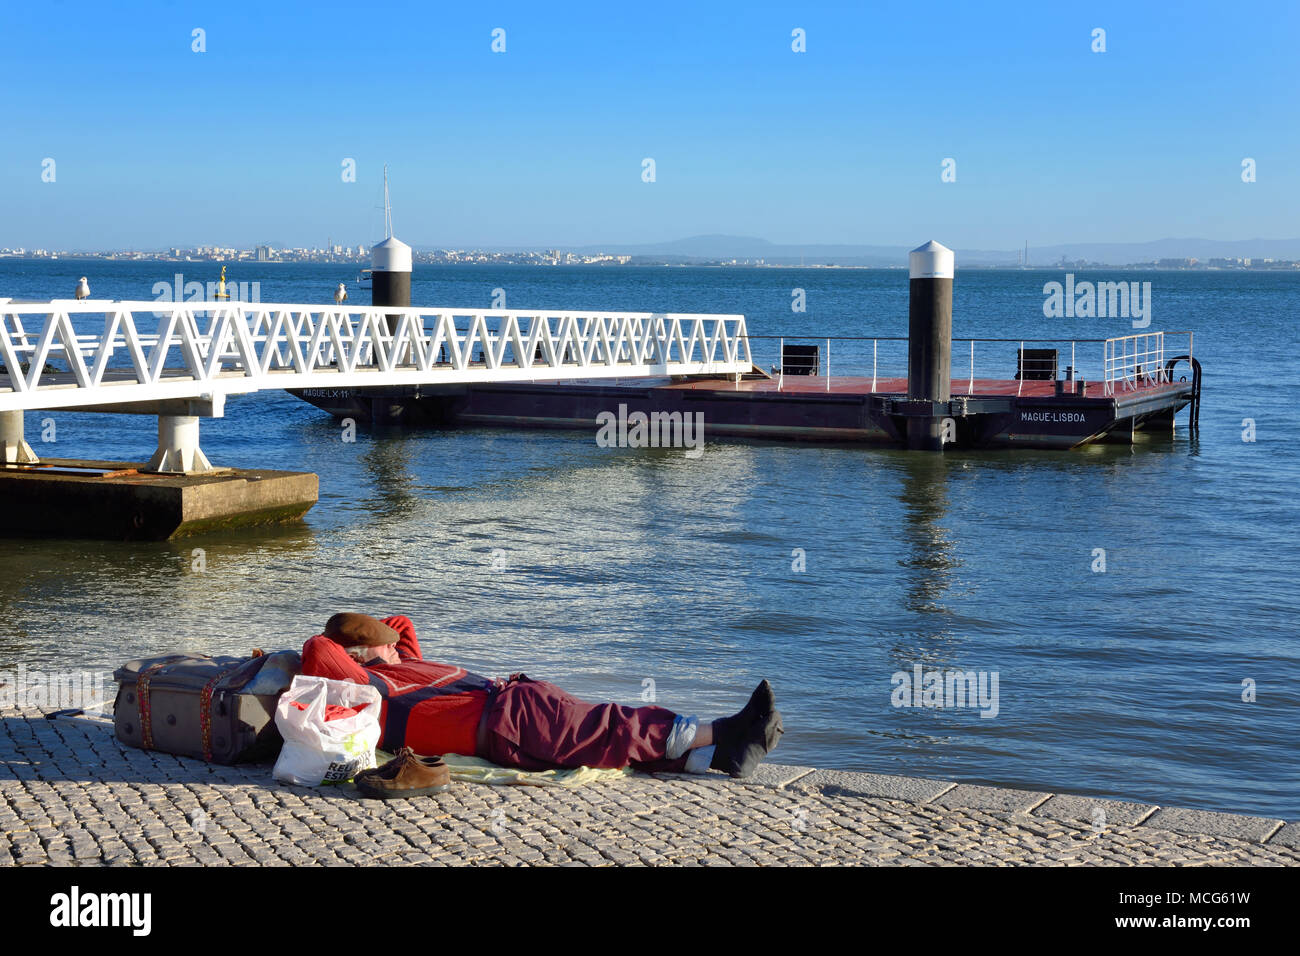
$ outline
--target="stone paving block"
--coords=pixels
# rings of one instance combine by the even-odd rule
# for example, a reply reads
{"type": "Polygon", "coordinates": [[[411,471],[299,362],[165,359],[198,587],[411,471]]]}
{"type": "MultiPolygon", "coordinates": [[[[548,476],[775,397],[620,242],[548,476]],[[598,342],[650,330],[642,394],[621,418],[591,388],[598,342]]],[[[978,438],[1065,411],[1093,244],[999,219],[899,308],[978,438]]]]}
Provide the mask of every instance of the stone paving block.
{"type": "Polygon", "coordinates": [[[1144,826],[1182,833],[1229,837],[1254,842],[1262,842],[1285,824],[1282,820],[1209,811],[1179,808],[1163,808],[1144,822],[1144,826]]]}
{"type": "Polygon", "coordinates": [[[1033,810],[1031,815],[1093,826],[1098,809],[1105,815],[1101,821],[1105,826],[1134,826],[1146,819],[1159,808],[1153,805],[1072,795],[1055,795],[1033,810]]]}
{"type": "Polygon", "coordinates": [[[1048,799],[1052,795],[1041,792],[973,785],[959,784],[933,800],[934,805],[956,809],[979,809],[1018,813],[1026,812],[1048,799]]]}
{"type": "Polygon", "coordinates": [[[859,772],[817,770],[797,781],[797,786],[801,788],[817,788],[828,794],[838,794],[864,796],[924,803],[928,802],[956,786],[952,782],[913,777],[859,772]]]}

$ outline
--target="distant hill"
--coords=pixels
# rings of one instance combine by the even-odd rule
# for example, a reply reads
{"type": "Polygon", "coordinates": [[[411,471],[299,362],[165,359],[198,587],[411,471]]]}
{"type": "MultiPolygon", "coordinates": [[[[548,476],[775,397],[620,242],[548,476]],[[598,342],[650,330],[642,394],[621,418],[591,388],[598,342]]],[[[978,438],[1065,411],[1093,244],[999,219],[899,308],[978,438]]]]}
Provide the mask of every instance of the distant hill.
{"type": "MultiPolygon", "coordinates": [[[[577,246],[510,246],[494,247],[501,251],[518,252],[554,248],[577,254],[596,254],[625,255],[650,259],[659,258],[677,261],[711,261],[735,259],[747,260],[762,259],[768,263],[782,265],[825,264],[883,267],[906,267],[909,246],[854,245],[850,244],[812,244],[804,245],[778,244],[762,238],[721,235],[703,235],[676,240],[656,243],[617,243],[577,246]]],[[[971,264],[1017,264],[1017,252],[990,252],[975,250],[957,250],[961,260],[971,264]]],[[[418,245],[418,249],[425,251],[448,246],[418,245]]]]}
{"type": "Polygon", "coordinates": [[[822,244],[798,245],[778,244],[761,238],[720,235],[703,235],[668,242],[644,244],[630,244],[608,249],[587,246],[572,251],[593,253],[603,250],[615,255],[686,257],[701,259],[763,259],[768,263],[797,265],[802,261],[811,264],[825,263],[849,265],[901,266],[907,263],[907,248],[869,245],[822,244]]]}
{"type": "MultiPolygon", "coordinates": [[[[830,265],[888,267],[907,267],[909,246],[892,246],[845,244],[779,244],[762,238],[713,234],[656,243],[618,243],[559,248],[563,251],[581,254],[601,253],[683,261],[696,260],[763,259],[766,263],[778,265],[830,265]]],[[[1139,243],[1069,243],[1029,249],[1029,264],[1047,267],[1066,259],[1119,265],[1160,259],[1194,257],[1202,260],[1219,257],[1300,259],[1300,239],[1217,240],[1194,238],[1169,238],[1139,243]]],[[[1022,250],[955,249],[958,265],[1013,266],[1019,264],[1022,250]]],[[[501,251],[533,251],[547,247],[501,247],[501,251]]],[[[916,246],[929,237],[919,237],[916,246]]],[[[419,246],[424,249],[445,247],[419,246]]]]}
{"type": "Polygon", "coordinates": [[[1064,257],[1068,260],[1084,259],[1097,262],[1119,264],[1151,261],[1163,258],[1180,258],[1193,257],[1201,260],[1224,257],[1300,259],[1300,239],[1274,239],[1220,240],[1193,238],[1167,238],[1143,243],[1075,243],[1044,247],[1037,250],[1030,248],[1030,261],[1048,265],[1064,257]]]}

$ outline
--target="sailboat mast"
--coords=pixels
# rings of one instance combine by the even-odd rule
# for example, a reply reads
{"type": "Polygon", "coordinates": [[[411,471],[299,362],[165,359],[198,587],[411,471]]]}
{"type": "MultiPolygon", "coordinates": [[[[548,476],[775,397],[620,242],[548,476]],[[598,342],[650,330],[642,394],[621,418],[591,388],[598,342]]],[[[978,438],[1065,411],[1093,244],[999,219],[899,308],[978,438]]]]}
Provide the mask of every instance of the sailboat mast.
{"type": "Polygon", "coordinates": [[[389,197],[388,172],[388,167],[385,163],[384,170],[384,199],[385,221],[385,238],[389,238],[393,236],[391,217],[391,207],[389,197]]]}

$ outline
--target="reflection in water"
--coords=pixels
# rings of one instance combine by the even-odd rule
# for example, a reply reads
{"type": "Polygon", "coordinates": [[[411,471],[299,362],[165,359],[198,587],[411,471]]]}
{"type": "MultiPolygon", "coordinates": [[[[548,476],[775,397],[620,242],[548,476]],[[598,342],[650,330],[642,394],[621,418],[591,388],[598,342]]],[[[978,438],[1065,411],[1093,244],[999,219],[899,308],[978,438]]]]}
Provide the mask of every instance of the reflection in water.
{"type": "Polygon", "coordinates": [[[410,469],[412,446],[424,436],[395,428],[376,429],[362,460],[365,470],[372,479],[368,494],[358,503],[382,520],[394,520],[412,515],[420,507],[421,497],[415,490],[416,480],[410,469]]]}
{"type": "Polygon", "coordinates": [[[948,515],[948,470],[951,463],[941,454],[914,455],[901,459],[902,485],[899,498],[903,505],[904,518],[903,535],[910,549],[907,557],[898,563],[911,571],[910,582],[906,588],[906,608],[918,613],[944,613],[947,609],[940,601],[951,586],[954,570],[960,566],[947,528],[941,523],[948,515]]]}
{"type": "Polygon", "coordinates": [[[919,661],[932,666],[941,666],[948,658],[941,650],[953,641],[955,633],[947,619],[951,611],[943,599],[953,585],[955,572],[961,565],[946,523],[949,506],[948,490],[949,470],[958,464],[942,454],[905,453],[897,461],[901,484],[899,498],[902,508],[902,539],[908,551],[899,562],[905,578],[903,606],[916,616],[912,647],[895,647],[895,656],[900,667],[907,668],[919,661]]]}

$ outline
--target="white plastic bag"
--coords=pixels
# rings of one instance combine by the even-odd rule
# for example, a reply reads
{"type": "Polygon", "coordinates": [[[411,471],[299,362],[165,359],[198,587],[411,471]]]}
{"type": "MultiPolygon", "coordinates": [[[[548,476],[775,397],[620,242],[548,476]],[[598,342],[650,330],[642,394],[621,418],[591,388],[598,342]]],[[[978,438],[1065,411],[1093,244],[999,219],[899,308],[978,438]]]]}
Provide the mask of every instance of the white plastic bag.
{"type": "Polygon", "coordinates": [[[376,766],[375,749],[381,735],[380,716],[382,697],[374,687],[319,677],[297,675],[277,703],[276,724],[285,742],[273,770],[274,778],[284,782],[307,786],[345,783],[359,771],[376,766]],[[355,707],[366,705],[357,715],[325,721],[327,704],[355,707]]]}

